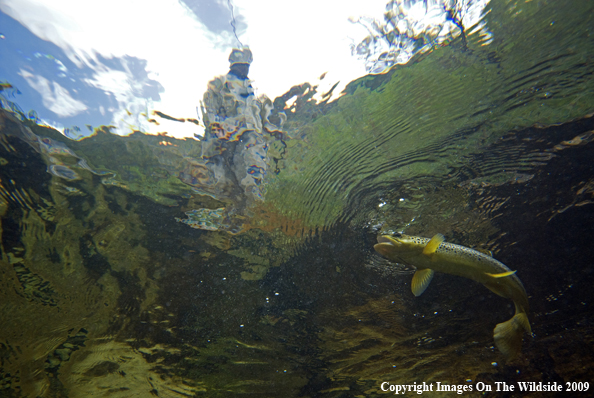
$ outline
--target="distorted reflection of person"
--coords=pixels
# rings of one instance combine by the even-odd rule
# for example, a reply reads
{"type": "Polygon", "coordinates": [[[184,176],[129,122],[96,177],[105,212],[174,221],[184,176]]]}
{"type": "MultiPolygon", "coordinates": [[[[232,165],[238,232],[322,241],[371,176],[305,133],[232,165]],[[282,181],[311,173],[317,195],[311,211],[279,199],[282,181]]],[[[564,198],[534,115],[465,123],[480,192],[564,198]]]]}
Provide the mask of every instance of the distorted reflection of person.
{"type": "Polygon", "coordinates": [[[205,134],[202,140],[202,158],[206,165],[214,174],[216,185],[215,191],[234,202],[235,212],[239,212],[264,199],[264,190],[263,180],[267,171],[267,153],[268,149],[267,138],[263,133],[263,112],[269,112],[269,99],[264,96],[257,98],[248,76],[250,65],[253,59],[251,50],[246,46],[241,49],[233,49],[229,57],[230,69],[226,75],[217,77],[209,82],[201,104],[204,123],[206,128],[205,134]]]}

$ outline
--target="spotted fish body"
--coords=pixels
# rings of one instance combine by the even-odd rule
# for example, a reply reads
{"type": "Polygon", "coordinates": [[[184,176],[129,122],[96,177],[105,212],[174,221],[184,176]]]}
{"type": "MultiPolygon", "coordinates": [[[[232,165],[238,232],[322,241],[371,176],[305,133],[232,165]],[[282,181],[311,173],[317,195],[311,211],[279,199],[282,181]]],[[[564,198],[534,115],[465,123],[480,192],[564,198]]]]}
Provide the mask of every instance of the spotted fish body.
{"type": "Polygon", "coordinates": [[[413,266],[417,269],[411,285],[413,293],[417,296],[421,295],[429,285],[435,271],[465,277],[481,283],[496,294],[514,301],[516,313],[512,319],[497,325],[494,331],[495,342],[500,351],[510,359],[516,356],[521,349],[522,336],[524,331],[531,332],[527,316],[527,312],[529,308],[527,294],[519,278],[504,264],[488,255],[467,247],[445,242],[443,235],[439,234],[430,239],[421,237],[402,235],[394,237],[388,236],[380,236],[374,248],[385,257],[394,262],[413,266]]]}

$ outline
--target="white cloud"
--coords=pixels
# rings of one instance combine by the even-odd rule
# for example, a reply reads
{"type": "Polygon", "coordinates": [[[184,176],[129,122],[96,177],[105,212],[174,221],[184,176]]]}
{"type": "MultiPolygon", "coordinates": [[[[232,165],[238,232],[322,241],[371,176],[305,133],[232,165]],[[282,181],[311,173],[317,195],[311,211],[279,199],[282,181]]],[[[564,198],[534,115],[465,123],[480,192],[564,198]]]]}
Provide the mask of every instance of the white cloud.
{"type": "MultiPolygon", "coordinates": [[[[130,56],[146,60],[149,77],[158,81],[164,88],[160,102],[153,104],[158,110],[179,117],[196,118],[195,110],[208,82],[215,76],[226,73],[228,69],[228,49],[216,47],[220,40],[207,30],[186,7],[175,0],[150,0],[142,1],[110,0],[97,1],[57,0],[0,0],[0,9],[20,22],[40,38],[52,42],[62,48],[70,60],[80,67],[88,66],[96,72],[92,80],[119,100],[123,100],[113,123],[123,128],[126,124],[119,123],[126,108],[136,108],[142,102],[142,109],[146,111],[147,101],[133,93],[129,81],[127,87],[130,91],[124,92],[126,88],[111,83],[122,81],[122,77],[99,62],[98,55],[107,58],[130,56]]],[[[125,134],[130,131],[118,131],[125,134]]]]}
{"type": "MultiPolygon", "coordinates": [[[[227,73],[229,49],[221,44],[228,42],[228,32],[223,32],[224,37],[217,37],[209,31],[184,4],[176,0],[113,0],[91,1],[69,0],[0,0],[0,9],[20,22],[40,38],[57,44],[77,66],[90,66],[95,72],[92,82],[121,100],[117,118],[121,118],[125,109],[152,106],[165,113],[180,118],[196,118],[196,108],[211,78],[227,73]],[[134,93],[131,85],[119,87],[115,83],[123,79],[99,63],[98,54],[105,58],[130,56],[146,60],[149,78],[157,80],[164,88],[160,102],[151,103],[134,93]]],[[[317,80],[322,73],[329,72],[319,92],[327,90],[340,79],[341,84],[335,91],[335,96],[352,80],[365,74],[364,65],[350,54],[348,37],[359,28],[347,20],[351,16],[369,15],[380,18],[387,0],[346,1],[294,0],[234,0],[235,14],[241,14],[247,24],[247,32],[239,38],[253,49],[254,61],[250,74],[259,92],[273,98],[285,92],[293,85],[317,80]]],[[[168,131],[175,135],[189,135],[202,130],[191,123],[184,131],[168,131]]],[[[147,126],[151,132],[162,131],[163,126],[147,126]]],[[[362,36],[355,34],[353,40],[360,40],[362,36]]]]}
{"type": "Polygon", "coordinates": [[[315,82],[323,73],[328,72],[320,87],[319,92],[327,91],[339,80],[339,85],[334,91],[334,96],[338,95],[349,82],[366,74],[364,64],[351,55],[350,47],[351,39],[356,42],[364,37],[365,32],[361,32],[361,26],[349,22],[349,17],[358,17],[362,15],[381,18],[388,0],[356,0],[334,1],[306,0],[295,1],[261,0],[257,2],[257,8],[252,0],[233,0],[236,6],[245,18],[248,26],[246,34],[240,38],[244,43],[249,45],[254,55],[254,61],[250,70],[250,76],[254,79],[260,93],[264,93],[273,98],[284,93],[293,85],[305,82],[315,82]]]}
{"type": "MultiPolygon", "coordinates": [[[[135,93],[141,91],[142,82],[136,81],[133,77],[131,73],[107,68],[104,68],[93,75],[93,79],[84,79],[85,82],[90,85],[113,95],[119,106],[118,109],[114,110],[112,125],[121,133],[129,133],[135,130],[147,130],[149,127],[145,117],[140,117],[140,113],[147,111],[147,107],[153,104],[151,100],[136,96],[135,93]]],[[[103,111],[100,106],[100,112],[103,111]]]]}
{"type": "Polygon", "coordinates": [[[27,82],[29,85],[41,95],[44,106],[57,115],[61,117],[72,117],[88,109],[87,106],[83,103],[71,97],[69,91],[56,82],[52,82],[41,76],[35,75],[25,70],[20,69],[19,73],[27,82]]]}

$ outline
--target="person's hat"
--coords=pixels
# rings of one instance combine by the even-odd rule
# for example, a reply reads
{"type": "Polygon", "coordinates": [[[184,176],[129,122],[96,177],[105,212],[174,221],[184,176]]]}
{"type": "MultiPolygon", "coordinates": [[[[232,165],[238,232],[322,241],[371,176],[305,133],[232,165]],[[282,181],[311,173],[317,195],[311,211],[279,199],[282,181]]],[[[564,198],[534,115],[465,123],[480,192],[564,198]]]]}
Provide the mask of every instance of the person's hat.
{"type": "Polygon", "coordinates": [[[252,52],[247,46],[242,49],[233,49],[229,57],[230,66],[233,66],[235,64],[251,64],[253,60],[252,52]]]}

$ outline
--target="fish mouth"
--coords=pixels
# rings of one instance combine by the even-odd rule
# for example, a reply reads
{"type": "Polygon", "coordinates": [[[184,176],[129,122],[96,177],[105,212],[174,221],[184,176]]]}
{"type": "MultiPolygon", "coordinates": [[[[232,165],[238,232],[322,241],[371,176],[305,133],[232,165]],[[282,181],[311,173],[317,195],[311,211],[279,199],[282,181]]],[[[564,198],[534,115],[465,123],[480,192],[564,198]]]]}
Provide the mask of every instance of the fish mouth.
{"type": "Polygon", "coordinates": [[[382,235],[377,238],[378,243],[374,245],[374,249],[383,256],[389,259],[394,257],[394,249],[398,246],[400,246],[400,242],[390,236],[386,235],[382,235]]]}
{"type": "Polygon", "coordinates": [[[392,242],[388,237],[384,236],[379,236],[377,239],[378,244],[385,243],[389,244],[393,244],[392,242]]]}
{"type": "Polygon", "coordinates": [[[398,239],[397,237],[387,236],[389,235],[384,235],[377,238],[378,243],[374,245],[375,251],[390,261],[394,262],[408,266],[400,257],[398,252],[398,248],[402,247],[402,243],[398,239]]]}
{"type": "Polygon", "coordinates": [[[389,244],[394,246],[399,244],[400,243],[397,239],[398,236],[394,237],[386,235],[382,235],[377,237],[378,244],[389,244]]]}

